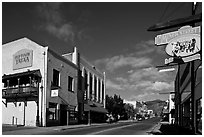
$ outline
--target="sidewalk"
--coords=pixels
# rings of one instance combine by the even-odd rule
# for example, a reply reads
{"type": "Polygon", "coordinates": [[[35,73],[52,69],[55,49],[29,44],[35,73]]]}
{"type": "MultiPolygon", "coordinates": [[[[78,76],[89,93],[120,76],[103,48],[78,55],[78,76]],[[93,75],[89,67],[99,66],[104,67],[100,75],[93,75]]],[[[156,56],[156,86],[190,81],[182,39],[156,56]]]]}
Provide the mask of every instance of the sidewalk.
{"type": "MultiPolygon", "coordinates": [[[[59,131],[68,129],[83,128],[83,127],[96,126],[107,124],[109,123],[93,123],[90,125],[86,124],[70,125],[60,126],[44,127],[36,127],[22,126],[18,126],[18,127],[14,125],[15,126],[11,125],[7,125],[3,124],[2,127],[2,135],[25,135],[40,134],[44,132],[59,131]]],[[[122,120],[118,121],[118,123],[127,122],[134,122],[131,120],[122,120]]]]}
{"type": "Polygon", "coordinates": [[[94,123],[90,125],[86,124],[72,125],[60,126],[44,127],[33,127],[23,126],[19,127],[10,125],[2,125],[2,135],[25,135],[40,134],[44,132],[57,131],[65,130],[68,129],[81,128],[91,126],[95,126],[104,124],[108,124],[107,123],[103,123],[97,124],[99,123],[94,123]]]}
{"type": "Polygon", "coordinates": [[[194,135],[191,130],[186,128],[175,125],[172,125],[167,122],[159,122],[152,130],[149,134],[154,135],[194,135]]]}

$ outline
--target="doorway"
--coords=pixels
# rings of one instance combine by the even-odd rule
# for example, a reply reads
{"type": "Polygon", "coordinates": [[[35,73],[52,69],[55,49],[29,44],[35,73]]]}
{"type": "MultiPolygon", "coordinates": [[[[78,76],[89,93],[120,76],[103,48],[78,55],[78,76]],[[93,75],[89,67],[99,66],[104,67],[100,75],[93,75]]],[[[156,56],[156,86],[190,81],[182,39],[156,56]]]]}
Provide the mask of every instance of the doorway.
{"type": "Polygon", "coordinates": [[[60,125],[68,125],[67,122],[67,105],[60,104],[60,125]]]}

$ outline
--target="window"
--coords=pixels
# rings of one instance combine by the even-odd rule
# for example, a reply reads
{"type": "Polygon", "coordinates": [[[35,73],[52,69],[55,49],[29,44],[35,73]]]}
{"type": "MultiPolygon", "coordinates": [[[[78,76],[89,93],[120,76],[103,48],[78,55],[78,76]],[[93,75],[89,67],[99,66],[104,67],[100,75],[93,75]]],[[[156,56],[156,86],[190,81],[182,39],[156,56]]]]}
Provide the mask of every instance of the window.
{"type": "Polygon", "coordinates": [[[59,73],[60,75],[59,71],[58,71],[55,69],[53,69],[53,77],[52,86],[56,86],[59,87],[59,73]]]}
{"type": "Polygon", "coordinates": [[[101,83],[99,78],[98,85],[98,100],[100,103],[101,99],[101,83]]]}
{"type": "Polygon", "coordinates": [[[72,122],[77,120],[78,113],[76,112],[78,111],[70,110],[69,111],[69,122],[72,122]]]}
{"type": "Polygon", "coordinates": [[[102,103],[104,100],[104,82],[102,82],[102,92],[101,90],[102,94],[102,103]]]}
{"type": "Polygon", "coordinates": [[[68,77],[68,91],[70,91],[74,92],[74,81],[73,77],[69,76],[68,77]]]}
{"type": "Polygon", "coordinates": [[[196,129],[198,130],[196,131],[202,133],[202,98],[201,98],[197,100],[196,103],[196,126],[197,128],[196,129]]]}
{"type": "Polygon", "coordinates": [[[196,86],[201,83],[202,83],[202,66],[199,66],[196,72],[196,78],[195,82],[197,82],[195,84],[196,86]]]}
{"type": "Polygon", "coordinates": [[[57,120],[57,103],[55,103],[49,102],[49,109],[48,113],[49,117],[49,120],[57,120]]]}
{"type": "Polygon", "coordinates": [[[85,71],[84,74],[85,72],[84,77],[84,82],[85,90],[84,95],[84,99],[87,100],[87,96],[88,92],[87,94],[88,90],[87,92],[88,88],[88,82],[87,84],[88,80],[88,76],[86,70],[83,71],[85,71]]]}
{"type": "Polygon", "coordinates": [[[94,78],[94,100],[96,100],[97,96],[97,80],[95,76],[94,78]]]}
{"type": "Polygon", "coordinates": [[[92,99],[92,74],[90,72],[90,75],[89,84],[90,82],[89,87],[90,95],[90,99],[92,99]]]}
{"type": "Polygon", "coordinates": [[[79,80],[78,83],[79,81],[79,85],[78,89],[81,90],[82,90],[82,82],[83,76],[82,75],[82,71],[80,69],[79,73],[78,78],[79,76],[79,80]]]}
{"type": "Polygon", "coordinates": [[[85,69],[85,74],[84,78],[85,78],[84,82],[85,84],[85,89],[87,92],[88,86],[88,82],[87,84],[88,80],[88,76],[86,71],[85,69]]]}

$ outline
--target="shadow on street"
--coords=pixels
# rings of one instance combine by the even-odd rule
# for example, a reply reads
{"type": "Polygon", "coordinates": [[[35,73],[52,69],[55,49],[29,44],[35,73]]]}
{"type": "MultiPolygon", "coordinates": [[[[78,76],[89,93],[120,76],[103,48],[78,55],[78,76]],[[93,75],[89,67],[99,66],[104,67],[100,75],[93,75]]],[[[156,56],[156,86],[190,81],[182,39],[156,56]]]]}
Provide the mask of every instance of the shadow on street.
{"type": "Polygon", "coordinates": [[[160,127],[159,131],[150,132],[152,133],[150,134],[157,135],[194,135],[193,132],[189,129],[177,126],[176,125],[162,124],[160,127]]]}

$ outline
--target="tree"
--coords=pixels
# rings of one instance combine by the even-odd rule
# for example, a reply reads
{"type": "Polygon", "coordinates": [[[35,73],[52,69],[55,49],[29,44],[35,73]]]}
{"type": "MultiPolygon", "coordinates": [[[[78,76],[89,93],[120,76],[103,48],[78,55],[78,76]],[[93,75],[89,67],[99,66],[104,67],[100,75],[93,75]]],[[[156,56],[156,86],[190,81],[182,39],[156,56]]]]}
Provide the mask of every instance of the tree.
{"type": "Polygon", "coordinates": [[[124,105],[125,112],[127,113],[128,118],[133,118],[135,114],[135,110],[133,106],[133,105],[127,103],[127,104],[124,105]]]}
{"type": "Polygon", "coordinates": [[[120,116],[124,114],[125,111],[124,106],[123,99],[119,96],[115,94],[113,97],[108,97],[110,96],[106,95],[106,108],[110,114],[111,112],[112,114],[116,119],[119,114],[120,116]]]}

